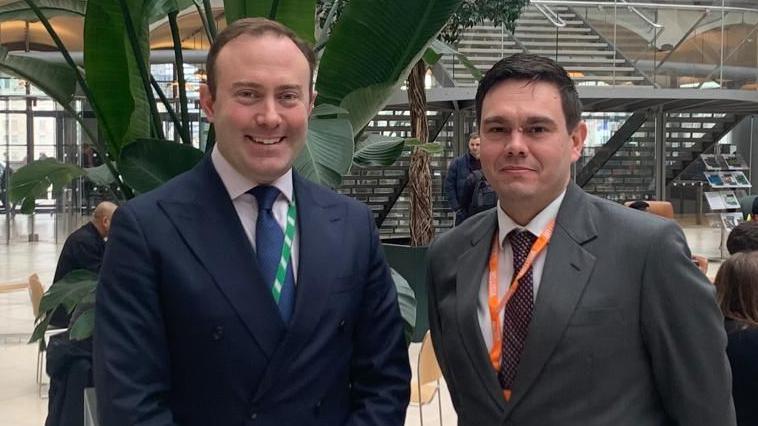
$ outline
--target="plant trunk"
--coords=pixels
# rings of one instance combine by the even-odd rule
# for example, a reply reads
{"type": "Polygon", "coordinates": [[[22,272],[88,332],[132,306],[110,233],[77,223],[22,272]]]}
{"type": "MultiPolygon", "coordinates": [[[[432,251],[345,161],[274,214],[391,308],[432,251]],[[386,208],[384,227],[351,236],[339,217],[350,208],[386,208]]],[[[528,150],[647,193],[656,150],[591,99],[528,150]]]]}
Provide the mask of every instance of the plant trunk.
{"type": "MultiPolygon", "coordinates": [[[[432,198],[432,188],[431,173],[429,163],[429,152],[416,147],[412,155],[409,170],[410,202],[410,224],[411,246],[418,246],[428,245],[434,236],[432,198]]],[[[424,144],[428,142],[429,133],[426,112],[427,106],[426,102],[424,81],[426,73],[426,64],[420,59],[413,68],[408,79],[408,94],[412,135],[418,139],[424,144]]]]}

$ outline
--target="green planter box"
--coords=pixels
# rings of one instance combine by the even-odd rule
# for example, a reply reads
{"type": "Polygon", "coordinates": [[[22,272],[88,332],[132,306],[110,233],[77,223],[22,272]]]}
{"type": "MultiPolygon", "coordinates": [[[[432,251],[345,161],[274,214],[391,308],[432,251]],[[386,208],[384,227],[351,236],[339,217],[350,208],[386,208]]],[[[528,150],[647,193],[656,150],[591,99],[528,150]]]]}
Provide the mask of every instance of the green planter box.
{"type": "Polygon", "coordinates": [[[426,246],[418,247],[412,247],[407,244],[407,240],[399,239],[387,239],[382,241],[382,245],[384,250],[387,261],[391,267],[406,279],[414,291],[416,300],[416,323],[413,335],[411,340],[414,342],[421,342],[429,326],[428,321],[428,300],[426,284],[426,264],[425,260],[427,248],[426,246]]]}

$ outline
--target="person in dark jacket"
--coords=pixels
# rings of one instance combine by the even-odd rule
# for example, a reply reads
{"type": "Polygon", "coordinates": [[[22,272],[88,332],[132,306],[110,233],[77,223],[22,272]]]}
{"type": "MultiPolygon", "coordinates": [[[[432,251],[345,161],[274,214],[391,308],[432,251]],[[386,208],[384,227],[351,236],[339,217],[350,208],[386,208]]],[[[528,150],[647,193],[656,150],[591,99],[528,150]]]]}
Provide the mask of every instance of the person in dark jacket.
{"type": "Polygon", "coordinates": [[[721,266],[715,278],[719,303],[725,318],[725,325],[728,337],[727,353],[731,364],[733,396],[738,426],[758,426],[758,405],[756,401],[758,393],[758,335],[758,251],[736,253],[727,259],[721,266]]]}
{"type": "MultiPolygon", "coordinates": [[[[474,132],[469,135],[468,150],[470,151],[453,159],[449,166],[445,181],[444,187],[448,202],[451,209],[456,214],[455,225],[460,224],[467,216],[467,206],[462,203],[464,195],[466,180],[470,174],[482,168],[479,159],[479,152],[480,140],[478,132],[474,132]]],[[[468,194],[469,201],[472,194],[468,194]]]]}
{"type": "MultiPolygon", "coordinates": [[[[118,206],[105,200],[97,206],[90,221],[69,235],[65,242],[60,255],[53,281],[55,284],[73,270],[82,269],[97,273],[99,272],[105,248],[105,239],[110,228],[111,217],[118,206]]],[[[63,328],[68,327],[70,319],[70,315],[60,308],[54,312],[50,322],[52,326],[63,328]]]]}

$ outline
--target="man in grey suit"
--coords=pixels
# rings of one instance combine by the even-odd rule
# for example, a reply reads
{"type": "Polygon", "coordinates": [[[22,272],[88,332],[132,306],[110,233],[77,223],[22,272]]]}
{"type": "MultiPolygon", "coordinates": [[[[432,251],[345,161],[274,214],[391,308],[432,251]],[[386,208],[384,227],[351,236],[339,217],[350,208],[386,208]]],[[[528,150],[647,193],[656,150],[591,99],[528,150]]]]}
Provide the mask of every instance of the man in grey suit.
{"type": "Polygon", "coordinates": [[[461,425],[572,426],[646,426],[650,425],[727,426],[735,424],[723,321],[715,301],[714,287],[690,260],[690,253],[682,232],[675,223],[588,195],[570,181],[570,165],[578,159],[587,133],[576,88],[565,70],[550,59],[521,53],[497,62],[481,81],[475,98],[481,139],[481,168],[498,195],[498,207],[478,214],[440,237],[430,246],[428,260],[431,336],[461,425]]]}

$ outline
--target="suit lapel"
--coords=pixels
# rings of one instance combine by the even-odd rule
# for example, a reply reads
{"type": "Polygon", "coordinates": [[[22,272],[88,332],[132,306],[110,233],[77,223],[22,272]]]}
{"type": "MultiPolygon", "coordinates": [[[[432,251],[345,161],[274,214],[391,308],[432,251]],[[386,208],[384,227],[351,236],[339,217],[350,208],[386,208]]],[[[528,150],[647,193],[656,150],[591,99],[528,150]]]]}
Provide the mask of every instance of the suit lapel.
{"type": "Polygon", "coordinates": [[[245,233],[232,202],[221,180],[210,161],[210,156],[206,156],[197,167],[190,172],[191,178],[186,192],[175,194],[174,198],[158,202],[199,261],[211,275],[214,283],[224,295],[266,355],[270,360],[286,329],[269,289],[265,286],[255,258],[255,253],[245,233]]]}
{"type": "Polygon", "coordinates": [[[341,204],[329,203],[316,198],[313,184],[295,172],[293,179],[298,215],[297,226],[299,246],[299,253],[294,313],[282,343],[276,350],[272,361],[256,393],[257,397],[263,395],[280,377],[280,369],[290,364],[301,352],[302,347],[313,337],[314,330],[326,308],[334,281],[334,269],[328,266],[334,264],[333,256],[343,244],[345,207],[341,204]]]}
{"type": "Polygon", "coordinates": [[[482,385],[486,392],[501,409],[505,408],[502,392],[495,373],[492,367],[487,349],[478,320],[477,308],[479,299],[480,283],[479,279],[484,275],[491,246],[493,236],[497,229],[497,212],[493,210],[481,224],[471,232],[470,245],[459,259],[456,277],[457,311],[460,335],[461,339],[472,364],[477,371],[482,385]]]}
{"type": "Polygon", "coordinates": [[[512,398],[507,406],[506,418],[521,400],[533,384],[560,341],[588,281],[594,266],[595,257],[581,246],[597,235],[593,213],[589,208],[589,204],[583,191],[574,184],[570,184],[556,219],[556,227],[549,245],[533,316],[515,380],[512,398]]]}

